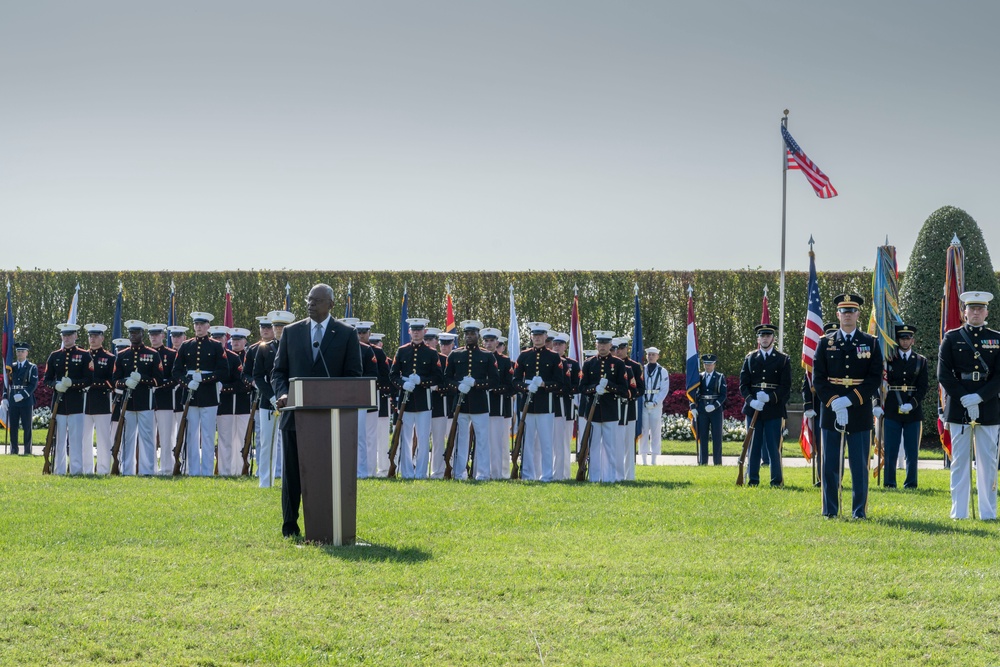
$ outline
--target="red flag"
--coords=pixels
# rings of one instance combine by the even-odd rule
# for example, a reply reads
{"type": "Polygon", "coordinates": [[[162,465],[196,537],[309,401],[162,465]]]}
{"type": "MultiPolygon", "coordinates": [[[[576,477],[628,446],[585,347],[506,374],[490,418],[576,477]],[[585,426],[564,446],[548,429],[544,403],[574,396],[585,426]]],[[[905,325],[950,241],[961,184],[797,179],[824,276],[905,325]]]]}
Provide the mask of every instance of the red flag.
{"type": "MultiPolygon", "coordinates": [[[[948,331],[962,326],[961,306],[959,296],[964,290],[964,250],[956,234],[946,252],[946,274],[941,305],[941,320],[940,339],[948,331]]],[[[937,427],[942,446],[951,459],[951,441],[950,434],[943,421],[943,413],[945,402],[945,393],[939,384],[938,390],[939,400],[939,409],[937,427]]]]}
{"type": "Polygon", "coordinates": [[[454,316],[452,298],[450,292],[448,292],[446,298],[446,312],[445,333],[455,333],[457,329],[454,316]]]}
{"type": "Polygon", "coordinates": [[[810,419],[803,416],[802,427],[800,433],[800,444],[804,456],[807,461],[811,461],[813,450],[814,452],[814,436],[811,425],[810,419]]]}
{"type": "Polygon", "coordinates": [[[577,292],[577,288],[574,286],[574,298],[571,313],[570,332],[569,330],[570,339],[569,343],[568,356],[577,361],[582,365],[584,360],[582,336],[582,331],[579,316],[579,308],[577,292]]]}
{"type": "Polygon", "coordinates": [[[762,304],[761,324],[771,324],[768,301],[767,292],[767,287],[765,286],[764,290],[764,294],[762,304]]]}

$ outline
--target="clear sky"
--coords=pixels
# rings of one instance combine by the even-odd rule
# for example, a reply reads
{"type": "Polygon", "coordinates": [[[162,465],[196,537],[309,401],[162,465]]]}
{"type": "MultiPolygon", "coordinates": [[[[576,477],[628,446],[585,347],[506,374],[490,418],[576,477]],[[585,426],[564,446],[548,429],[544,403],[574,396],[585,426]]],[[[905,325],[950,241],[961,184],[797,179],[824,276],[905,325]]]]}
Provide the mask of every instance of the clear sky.
{"type": "Polygon", "coordinates": [[[788,173],[788,267],[807,269],[806,240],[814,234],[819,270],[870,268],[887,234],[904,269],[921,222],[941,205],[959,206],[975,217],[1000,261],[1000,199],[991,180],[996,174],[1000,3],[926,0],[666,2],[384,0],[375,2],[216,0],[210,2],[62,1],[5,2],[0,22],[0,223],[19,235],[2,237],[3,268],[216,270],[241,268],[478,270],[483,269],[712,269],[778,266],[781,217],[781,112],[790,108],[789,129],[806,153],[828,174],[841,196],[820,201],[800,173],[788,173]]]}

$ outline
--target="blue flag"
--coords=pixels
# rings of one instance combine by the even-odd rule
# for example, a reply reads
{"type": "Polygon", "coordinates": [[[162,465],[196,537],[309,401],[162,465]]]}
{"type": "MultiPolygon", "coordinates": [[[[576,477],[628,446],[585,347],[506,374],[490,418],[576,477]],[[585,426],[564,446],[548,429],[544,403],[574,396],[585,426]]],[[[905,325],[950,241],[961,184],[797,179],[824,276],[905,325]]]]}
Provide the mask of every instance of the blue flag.
{"type": "Polygon", "coordinates": [[[122,337],[122,310],[123,302],[122,285],[120,284],[116,304],[112,335],[112,339],[117,339],[122,337]]]}
{"type": "Polygon", "coordinates": [[[408,318],[408,293],[404,285],[404,293],[401,306],[400,327],[400,337],[399,342],[400,346],[411,341],[408,325],[406,321],[408,318]]]}
{"type": "MultiPolygon", "coordinates": [[[[635,289],[634,318],[634,331],[631,356],[631,359],[636,362],[641,366],[643,365],[644,349],[640,310],[638,294],[638,285],[635,289]]],[[[639,406],[636,412],[635,438],[640,437],[643,431],[644,403],[640,401],[639,406]]]]}
{"type": "Polygon", "coordinates": [[[11,367],[14,359],[14,347],[15,343],[14,338],[14,318],[12,306],[11,288],[8,282],[6,298],[6,307],[3,328],[4,363],[6,367],[11,367]]]}

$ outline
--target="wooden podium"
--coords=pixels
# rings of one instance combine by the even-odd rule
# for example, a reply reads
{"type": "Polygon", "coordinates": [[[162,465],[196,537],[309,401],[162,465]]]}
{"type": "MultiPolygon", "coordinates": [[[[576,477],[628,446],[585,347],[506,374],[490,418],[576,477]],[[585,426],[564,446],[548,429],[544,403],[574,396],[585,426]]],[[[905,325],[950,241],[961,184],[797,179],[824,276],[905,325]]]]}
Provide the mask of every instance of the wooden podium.
{"type": "Polygon", "coordinates": [[[338,546],[354,544],[356,537],[358,420],[357,411],[377,406],[376,378],[291,378],[289,382],[288,401],[285,409],[295,411],[294,418],[297,437],[305,532],[305,539],[338,546]]]}

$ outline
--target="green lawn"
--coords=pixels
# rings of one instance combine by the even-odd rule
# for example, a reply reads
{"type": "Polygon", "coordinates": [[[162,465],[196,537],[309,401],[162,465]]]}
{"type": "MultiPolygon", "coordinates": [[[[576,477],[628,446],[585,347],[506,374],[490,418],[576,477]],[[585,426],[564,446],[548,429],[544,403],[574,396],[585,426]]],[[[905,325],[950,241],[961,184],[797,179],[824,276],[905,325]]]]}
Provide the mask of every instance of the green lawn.
{"type": "Polygon", "coordinates": [[[732,469],[676,467],[638,468],[639,482],[622,485],[360,481],[358,534],[372,546],[325,548],[281,539],[279,489],[260,490],[252,480],[189,478],[70,478],[39,475],[39,460],[0,456],[0,536],[0,665],[115,664],[583,665],[683,664],[720,665],[881,665],[892,659],[896,664],[981,665],[1000,662],[1000,574],[997,567],[998,523],[950,521],[947,471],[921,471],[920,491],[871,490],[869,522],[823,520],[808,469],[787,469],[788,489],[736,489],[732,469]]]}

